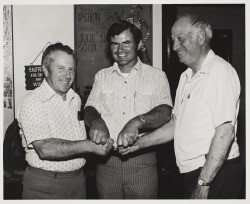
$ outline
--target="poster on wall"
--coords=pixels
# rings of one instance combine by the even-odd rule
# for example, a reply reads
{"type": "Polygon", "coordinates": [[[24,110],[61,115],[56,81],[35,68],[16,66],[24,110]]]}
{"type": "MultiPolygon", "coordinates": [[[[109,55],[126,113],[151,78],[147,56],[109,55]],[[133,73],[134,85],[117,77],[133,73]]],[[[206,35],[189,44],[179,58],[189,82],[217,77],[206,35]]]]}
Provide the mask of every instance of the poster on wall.
{"type": "Polygon", "coordinates": [[[3,8],[3,62],[4,66],[3,87],[3,103],[4,121],[4,125],[3,130],[5,135],[5,132],[10,123],[14,120],[14,116],[13,97],[14,93],[13,92],[13,62],[12,41],[12,6],[8,5],[4,5],[3,8]]]}
{"type": "Polygon", "coordinates": [[[101,69],[111,66],[113,62],[108,53],[108,49],[106,43],[106,33],[111,24],[119,20],[126,20],[136,25],[142,31],[144,44],[143,51],[140,57],[143,62],[150,64],[152,64],[151,46],[152,40],[151,23],[151,5],[129,5],[75,5],[75,46],[77,61],[76,90],[83,99],[88,94],[93,84],[95,74],[101,69]]]}

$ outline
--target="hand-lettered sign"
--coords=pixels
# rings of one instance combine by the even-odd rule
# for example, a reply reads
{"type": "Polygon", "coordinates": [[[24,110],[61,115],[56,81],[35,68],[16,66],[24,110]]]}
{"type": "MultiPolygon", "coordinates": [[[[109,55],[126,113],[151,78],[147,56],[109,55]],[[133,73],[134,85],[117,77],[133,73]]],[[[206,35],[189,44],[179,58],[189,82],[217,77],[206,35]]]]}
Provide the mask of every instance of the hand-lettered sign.
{"type": "Polygon", "coordinates": [[[113,63],[112,57],[110,55],[109,48],[106,42],[106,34],[110,25],[119,20],[126,20],[134,24],[142,31],[143,37],[144,49],[146,50],[145,59],[140,59],[145,63],[149,62],[152,58],[151,53],[152,53],[151,48],[151,22],[152,18],[151,13],[151,5],[147,4],[139,5],[126,5],[122,4],[110,5],[75,5],[75,46],[77,61],[76,87],[79,91],[81,97],[87,89],[93,85],[95,74],[101,69],[111,66],[113,63]]]}

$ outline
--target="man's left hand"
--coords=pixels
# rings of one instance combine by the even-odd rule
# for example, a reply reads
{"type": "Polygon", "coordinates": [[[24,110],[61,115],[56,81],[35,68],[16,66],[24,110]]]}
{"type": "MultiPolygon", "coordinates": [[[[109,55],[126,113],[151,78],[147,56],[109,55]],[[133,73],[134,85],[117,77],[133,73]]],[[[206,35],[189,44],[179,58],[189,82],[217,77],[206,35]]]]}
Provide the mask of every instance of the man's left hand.
{"type": "Polygon", "coordinates": [[[117,139],[117,143],[118,147],[120,146],[127,147],[132,145],[136,140],[138,136],[138,128],[135,122],[133,122],[133,119],[126,124],[119,134],[117,139]]]}
{"type": "Polygon", "coordinates": [[[191,197],[189,198],[192,199],[207,199],[208,197],[209,190],[209,186],[201,186],[197,185],[192,193],[191,197]]]}

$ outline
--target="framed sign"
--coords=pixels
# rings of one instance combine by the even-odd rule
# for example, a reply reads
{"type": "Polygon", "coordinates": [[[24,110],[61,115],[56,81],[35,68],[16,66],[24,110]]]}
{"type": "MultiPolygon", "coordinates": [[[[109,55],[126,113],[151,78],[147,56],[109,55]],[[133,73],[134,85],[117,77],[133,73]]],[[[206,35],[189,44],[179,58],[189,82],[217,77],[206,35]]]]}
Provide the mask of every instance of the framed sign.
{"type": "Polygon", "coordinates": [[[75,46],[77,62],[76,87],[76,90],[82,98],[87,94],[87,96],[93,84],[95,74],[101,69],[111,66],[113,62],[108,53],[108,49],[106,43],[106,33],[111,24],[119,20],[126,20],[134,24],[141,29],[143,36],[144,48],[140,59],[145,63],[152,64],[151,47],[152,38],[151,33],[151,19],[152,14],[151,5],[129,5],[75,5],[75,46]]]}
{"type": "Polygon", "coordinates": [[[44,76],[43,70],[41,65],[27,65],[29,66],[25,66],[25,68],[26,90],[33,90],[38,87],[42,83],[44,76]]]}

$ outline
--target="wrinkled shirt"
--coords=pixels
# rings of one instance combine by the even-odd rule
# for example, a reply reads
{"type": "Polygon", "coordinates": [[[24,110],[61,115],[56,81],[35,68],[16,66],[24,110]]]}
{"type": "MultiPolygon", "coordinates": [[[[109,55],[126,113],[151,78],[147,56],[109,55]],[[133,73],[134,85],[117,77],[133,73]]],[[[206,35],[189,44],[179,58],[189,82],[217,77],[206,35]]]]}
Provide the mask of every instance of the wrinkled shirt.
{"type": "Polygon", "coordinates": [[[78,121],[78,111],[80,111],[81,105],[81,99],[71,88],[66,95],[66,101],[51,88],[45,79],[42,84],[23,99],[19,107],[17,117],[19,124],[21,128],[20,133],[22,137],[22,142],[26,152],[26,159],[29,165],[46,170],[63,172],[68,171],[72,171],[81,168],[85,163],[85,158],[77,158],[64,161],[57,161],[41,160],[33,147],[32,143],[37,140],[41,140],[51,138],[55,138],[73,141],[86,139],[86,135],[85,126],[83,121],[78,121]]]}
{"type": "MultiPolygon", "coordinates": [[[[237,124],[237,119],[239,108],[240,82],[237,74],[234,68],[230,64],[210,50],[202,65],[201,69],[192,77],[192,71],[189,67],[185,72],[182,73],[177,90],[173,113],[176,118],[176,122],[174,140],[174,144],[177,163],[181,173],[189,172],[203,166],[206,160],[205,156],[208,154],[209,150],[216,128],[224,123],[228,122],[235,127],[235,134],[236,136],[237,124]]],[[[235,137],[228,158],[231,159],[239,156],[239,148],[235,137]]]]}
{"type": "Polygon", "coordinates": [[[95,75],[95,79],[92,90],[85,106],[93,106],[100,113],[106,124],[109,130],[110,136],[116,143],[118,135],[127,122],[134,117],[148,112],[154,108],[162,104],[166,104],[172,107],[172,101],[170,93],[170,89],[166,74],[162,71],[146,64],[142,63],[139,58],[137,63],[130,72],[128,76],[125,78],[119,68],[117,63],[115,62],[113,66],[101,70],[95,75]]]}

